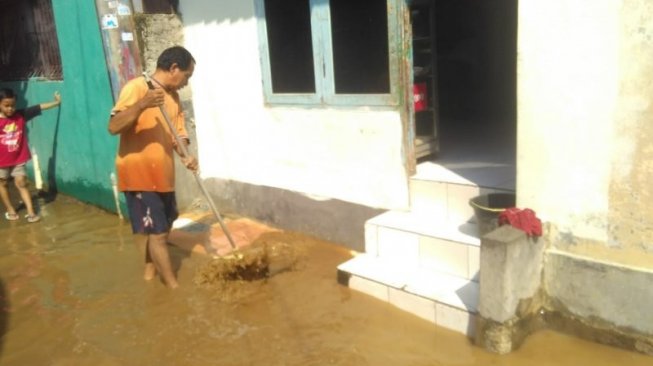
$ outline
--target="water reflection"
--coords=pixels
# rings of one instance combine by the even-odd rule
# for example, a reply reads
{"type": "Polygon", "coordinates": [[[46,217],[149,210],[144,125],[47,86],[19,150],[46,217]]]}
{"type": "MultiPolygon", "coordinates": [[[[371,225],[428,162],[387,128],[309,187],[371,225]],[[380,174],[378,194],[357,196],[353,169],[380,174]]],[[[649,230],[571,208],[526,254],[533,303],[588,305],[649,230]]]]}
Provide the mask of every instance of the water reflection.
{"type": "Polygon", "coordinates": [[[505,356],[492,355],[474,346],[463,336],[434,326],[383,303],[337,284],[335,267],[350,256],[344,248],[300,235],[287,235],[288,242],[306,249],[306,260],[297,271],[280,273],[268,280],[238,284],[220,290],[196,287],[192,282],[195,272],[207,259],[175,248],[170,251],[182,286],[172,292],[157,281],[142,281],[142,255],[128,225],[107,213],[58,194],[56,201],[46,203],[48,215],[39,224],[1,222],[0,265],[2,304],[0,365],[175,365],[394,365],[579,365],[653,365],[653,358],[587,342],[550,332],[542,332],[530,337],[519,351],[505,356]]]}
{"type": "Polygon", "coordinates": [[[10,306],[8,295],[5,289],[4,282],[0,278],[0,358],[3,352],[4,338],[7,328],[7,324],[9,320],[9,315],[8,311],[10,306]]]}

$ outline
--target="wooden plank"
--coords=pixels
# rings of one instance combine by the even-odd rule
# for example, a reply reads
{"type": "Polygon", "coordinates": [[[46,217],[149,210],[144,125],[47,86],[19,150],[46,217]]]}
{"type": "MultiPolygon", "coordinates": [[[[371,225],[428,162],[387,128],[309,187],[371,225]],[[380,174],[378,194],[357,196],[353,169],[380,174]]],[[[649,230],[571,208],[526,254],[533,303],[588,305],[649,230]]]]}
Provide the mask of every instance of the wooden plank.
{"type": "Polygon", "coordinates": [[[137,41],[133,19],[132,17],[133,11],[130,0],[118,0],[114,1],[96,0],[96,8],[105,52],[105,56],[109,73],[114,100],[118,97],[120,91],[126,82],[142,74],[142,64],[140,50],[137,41]]]}

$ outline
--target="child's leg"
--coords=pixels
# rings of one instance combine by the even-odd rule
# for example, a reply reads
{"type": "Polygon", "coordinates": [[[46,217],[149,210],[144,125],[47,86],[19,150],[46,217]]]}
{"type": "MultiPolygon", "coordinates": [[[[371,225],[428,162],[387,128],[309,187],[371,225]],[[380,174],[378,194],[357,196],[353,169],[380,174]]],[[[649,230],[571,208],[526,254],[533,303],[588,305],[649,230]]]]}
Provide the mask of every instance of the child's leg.
{"type": "Polygon", "coordinates": [[[21,197],[25,205],[27,210],[27,214],[30,216],[36,216],[34,211],[30,192],[29,191],[26,176],[24,175],[14,176],[15,185],[19,191],[21,197]]]}
{"type": "Polygon", "coordinates": [[[16,213],[15,209],[11,203],[7,187],[8,185],[8,179],[6,178],[0,178],[0,198],[6,208],[6,212],[10,215],[14,216],[16,213]]]}

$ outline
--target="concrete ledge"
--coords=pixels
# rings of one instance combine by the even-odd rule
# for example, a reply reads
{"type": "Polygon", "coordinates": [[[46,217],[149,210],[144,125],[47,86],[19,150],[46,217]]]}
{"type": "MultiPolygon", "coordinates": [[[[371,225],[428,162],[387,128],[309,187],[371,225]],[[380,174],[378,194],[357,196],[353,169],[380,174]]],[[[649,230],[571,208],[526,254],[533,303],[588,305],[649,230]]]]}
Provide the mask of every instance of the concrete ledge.
{"type": "Polygon", "coordinates": [[[553,309],[567,312],[581,318],[591,318],[600,319],[619,328],[629,328],[643,334],[653,334],[653,286],[653,269],[649,269],[625,266],[620,264],[605,262],[553,249],[547,252],[547,259],[544,280],[547,293],[556,302],[557,306],[564,306],[564,309],[558,308],[553,309]]]}
{"type": "Polygon", "coordinates": [[[275,188],[232,181],[226,181],[212,178],[204,181],[205,185],[221,211],[234,213],[252,218],[275,227],[287,230],[297,231],[313,235],[322,239],[340,244],[356,251],[364,251],[364,225],[367,220],[386,211],[335,199],[317,200],[296,192],[275,188]]]}
{"type": "Polygon", "coordinates": [[[588,340],[646,354],[653,355],[653,313],[650,308],[653,303],[653,292],[650,287],[653,282],[653,270],[602,261],[554,249],[545,250],[543,240],[535,242],[523,233],[508,226],[502,226],[482,238],[479,312],[475,342],[489,351],[502,354],[510,352],[518,347],[529,334],[540,329],[547,328],[588,340]]]}
{"type": "Polygon", "coordinates": [[[533,298],[540,287],[543,267],[544,241],[530,238],[522,231],[506,225],[498,228],[482,238],[480,273],[480,298],[479,313],[483,318],[501,323],[507,322],[520,314],[520,306],[524,299],[533,298]]]}
{"type": "Polygon", "coordinates": [[[498,228],[483,237],[481,247],[479,316],[477,320],[476,344],[492,352],[502,354],[508,353],[517,348],[530,331],[530,319],[535,318],[541,307],[540,293],[543,268],[544,241],[529,237],[522,231],[506,225],[498,228]]]}
{"type": "Polygon", "coordinates": [[[620,264],[601,261],[553,249],[547,252],[547,256],[544,280],[548,298],[546,306],[547,322],[550,328],[588,340],[653,355],[653,312],[651,307],[653,303],[653,269],[627,266],[620,264]]]}

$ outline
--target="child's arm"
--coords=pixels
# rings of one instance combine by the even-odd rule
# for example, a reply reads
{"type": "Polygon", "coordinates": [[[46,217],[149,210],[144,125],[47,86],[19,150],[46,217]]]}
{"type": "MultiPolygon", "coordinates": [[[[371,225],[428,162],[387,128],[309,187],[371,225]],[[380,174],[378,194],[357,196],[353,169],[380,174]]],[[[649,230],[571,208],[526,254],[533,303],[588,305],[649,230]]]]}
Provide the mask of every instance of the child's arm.
{"type": "Polygon", "coordinates": [[[54,95],[54,101],[40,104],[40,106],[41,110],[45,110],[48,109],[53,108],[60,105],[61,103],[61,97],[59,93],[60,92],[55,92],[54,95]]]}

